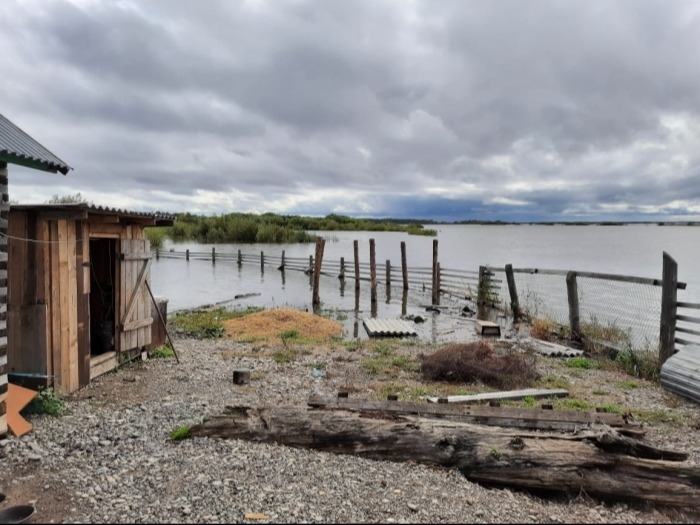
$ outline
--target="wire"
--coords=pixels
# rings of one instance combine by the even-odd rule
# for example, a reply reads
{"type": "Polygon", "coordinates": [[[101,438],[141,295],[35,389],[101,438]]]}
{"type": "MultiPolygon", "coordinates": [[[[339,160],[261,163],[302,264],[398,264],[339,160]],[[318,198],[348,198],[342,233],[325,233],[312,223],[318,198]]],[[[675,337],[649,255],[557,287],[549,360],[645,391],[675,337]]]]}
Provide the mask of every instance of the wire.
{"type": "Polygon", "coordinates": [[[4,237],[8,239],[11,239],[26,242],[30,242],[42,244],[55,244],[66,243],[70,242],[75,243],[83,239],[77,239],[71,240],[65,239],[67,240],[55,240],[57,241],[32,239],[23,237],[13,236],[3,232],[0,232],[0,237],[4,237]]]}

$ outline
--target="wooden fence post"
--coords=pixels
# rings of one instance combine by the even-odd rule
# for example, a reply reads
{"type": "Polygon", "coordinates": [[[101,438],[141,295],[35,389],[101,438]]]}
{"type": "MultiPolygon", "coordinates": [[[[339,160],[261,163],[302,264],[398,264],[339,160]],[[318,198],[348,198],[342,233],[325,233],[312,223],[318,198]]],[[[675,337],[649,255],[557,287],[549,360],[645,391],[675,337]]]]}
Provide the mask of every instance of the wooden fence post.
{"type": "Polygon", "coordinates": [[[401,241],[401,259],[402,269],[403,287],[404,291],[408,289],[408,275],[407,266],[406,249],[406,245],[405,241],[401,241]]]}
{"type": "Polygon", "coordinates": [[[216,260],[216,256],[215,247],[212,247],[212,263],[215,264],[216,260]]]}
{"type": "Polygon", "coordinates": [[[315,261],[313,279],[313,289],[312,304],[315,309],[320,306],[319,288],[319,284],[325,241],[322,237],[316,237],[315,261]]]}
{"type": "Polygon", "coordinates": [[[284,272],[285,266],[285,250],[282,250],[281,259],[281,265],[277,269],[283,272],[284,272]]]}
{"type": "Polygon", "coordinates": [[[436,291],[434,303],[435,305],[439,305],[440,303],[440,289],[441,285],[440,264],[438,261],[436,265],[435,284],[435,289],[436,291]]]}
{"type": "Polygon", "coordinates": [[[513,272],[512,264],[508,264],[505,266],[505,270],[507,281],[511,302],[511,308],[514,322],[519,320],[520,315],[520,311],[518,298],[514,275],[513,272]]]}
{"type": "Polygon", "coordinates": [[[8,377],[9,368],[8,363],[7,324],[7,297],[8,255],[5,249],[6,236],[8,231],[10,206],[8,192],[8,171],[6,162],[0,160],[0,231],[3,241],[3,249],[0,253],[0,326],[2,326],[3,335],[0,339],[0,438],[4,438],[8,430],[6,412],[6,402],[9,388],[8,377]]]}
{"type": "Polygon", "coordinates": [[[375,242],[374,238],[369,240],[370,252],[370,275],[371,297],[371,305],[376,305],[377,300],[376,289],[377,284],[376,279],[376,270],[375,247],[375,242]]]}
{"type": "Polygon", "coordinates": [[[432,304],[437,305],[439,301],[438,297],[439,291],[437,287],[437,277],[438,269],[437,271],[438,251],[438,240],[434,238],[433,243],[433,248],[432,271],[432,304]]]}
{"type": "Polygon", "coordinates": [[[356,295],[359,296],[360,286],[360,278],[359,257],[359,253],[358,240],[354,240],[353,243],[354,259],[355,281],[355,285],[356,295]]]}
{"type": "Polygon", "coordinates": [[[341,257],[340,260],[340,273],[338,277],[339,279],[344,280],[345,278],[345,261],[344,257],[341,257]]]}
{"type": "Polygon", "coordinates": [[[237,262],[238,266],[241,266],[242,264],[242,254],[240,249],[239,248],[237,255],[237,262]]]}
{"type": "Polygon", "coordinates": [[[579,341],[581,340],[580,322],[579,301],[577,287],[576,272],[572,271],[568,271],[566,278],[567,293],[568,299],[570,330],[570,336],[572,340],[579,341]]]}
{"type": "Polygon", "coordinates": [[[662,286],[660,328],[659,355],[659,365],[661,366],[675,352],[675,338],[677,307],[677,273],[678,267],[676,261],[667,253],[663,251],[663,263],[662,286]]]}
{"type": "Polygon", "coordinates": [[[490,281],[487,274],[485,266],[479,266],[479,270],[477,290],[477,305],[484,305],[487,303],[490,291],[490,281]]]}
{"type": "Polygon", "coordinates": [[[386,259],[386,282],[387,288],[389,288],[391,284],[391,267],[390,260],[386,259]]]}
{"type": "Polygon", "coordinates": [[[261,272],[264,272],[264,253],[265,252],[261,251],[260,256],[260,260],[261,272]]]}
{"type": "Polygon", "coordinates": [[[186,249],[186,261],[189,261],[190,257],[189,255],[190,255],[189,249],[186,249]]]}
{"type": "Polygon", "coordinates": [[[156,260],[160,259],[159,258],[159,249],[160,248],[156,247],[156,260]]]}

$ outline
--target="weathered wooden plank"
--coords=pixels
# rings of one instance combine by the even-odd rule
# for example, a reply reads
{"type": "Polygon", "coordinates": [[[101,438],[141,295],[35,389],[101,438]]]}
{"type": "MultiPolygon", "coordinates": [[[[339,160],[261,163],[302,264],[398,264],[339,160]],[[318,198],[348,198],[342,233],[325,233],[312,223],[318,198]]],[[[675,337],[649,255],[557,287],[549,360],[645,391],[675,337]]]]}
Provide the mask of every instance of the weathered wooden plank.
{"type": "Polygon", "coordinates": [[[470,395],[461,395],[442,397],[428,397],[427,400],[432,403],[438,403],[440,399],[446,399],[448,403],[464,403],[495,400],[519,400],[528,397],[538,398],[559,397],[567,397],[569,394],[567,390],[561,389],[525,389],[509,391],[492,392],[470,395]]]}
{"type": "Polygon", "coordinates": [[[70,380],[69,387],[71,392],[77,391],[80,387],[79,378],[78,321],[78,292],[77,275],[78,271],[77,262],[77,223],[74,221],[69,221],[66,225],[68,237],[67,247],[68,255],[68,280],[67,278],[68,294],[69,351],[70,372],[70,380]]]}
{"type": "Polygon", "coordinates": [[[587,425],[603,424],[616,428],[619,432],[633,435],[638,437],[645,434],[640,425],[635,423],[627,415],[599,412],[586,412],[504,407],[493,407],[480,405],[438,404],[401,401],[385,401],[347,398],[325,399],[319,396],[311,396],[308,401],[308,405],[314,408],[347,410],[355,412],[379,412],[388,414],[417,416],[423,418],[434,418],[495,426],[563,431],[576,431],[587,425]]]}
{"type": "Polygon", "coordinates": [[[77,245],[76,250],[76,277],[77,299],[77,348],[78,370],[78,383],[81,388],[90,383],[90,338],[89,294],[90,284],[89,267],[82,264],[89,261],[89,246],[88,225],[84,220],[76,224],[77,245]]]}
{"type": "Polygon", "coordinates": [[[50,275],[51,303],[50,301],[51,325],[48,330],[51,335],[51,351],[54,386],[60,392],[62,388],[62,378],[61,329],[62,325],[61,318],[60,289],[60,266],[58,224],[55,220],[49,223],[51,245],[50,243],[50,275]]]}
{"type": "MultiPolygon", "coordinates": [[[[136,330],[139,330],[145,327],[150,327],[153,323],[153,317],[148,317],[150,318],[141,319],[134,321],[129,322],[122,326],[121,330],[125,332],[136,330]]],[[[143,346],[139,344],[138,347],[143,346]]]]}
{"type": "Polygon", "coordinates": [[[90,379],[91,381],[97,377],[117,368],[118,362],[117,354],[114,350],[91,358],[90,363],[90,379]]]}

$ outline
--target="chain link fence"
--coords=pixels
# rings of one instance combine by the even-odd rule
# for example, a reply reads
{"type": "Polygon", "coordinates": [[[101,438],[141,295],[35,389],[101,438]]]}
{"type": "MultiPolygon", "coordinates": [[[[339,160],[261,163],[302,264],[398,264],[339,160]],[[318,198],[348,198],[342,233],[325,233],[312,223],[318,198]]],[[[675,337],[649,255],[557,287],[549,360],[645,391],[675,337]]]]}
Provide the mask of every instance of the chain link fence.
{"type": "MultiPolygon", "coordinates": [[[[618,349],[632,349],[636,351],[658,351],[662,288],[650,279],[618,280],[611,276],[604,278],[591,277],[591,273],[583,273],[576,276],[577,285],[580,332],[588,341],[600,343],[618,349]]],[[[530,321],[545,320],[568,330],[570,326],[569,298],[566,271],[550,270],[542,271],[513,269],[513,274],[520,313],[530,321]]],[[[495,300],[500,308],[510,312],[510,293],[504,268],[488,267],[489,272],[501,282],[492,288],[495,300]]]]}

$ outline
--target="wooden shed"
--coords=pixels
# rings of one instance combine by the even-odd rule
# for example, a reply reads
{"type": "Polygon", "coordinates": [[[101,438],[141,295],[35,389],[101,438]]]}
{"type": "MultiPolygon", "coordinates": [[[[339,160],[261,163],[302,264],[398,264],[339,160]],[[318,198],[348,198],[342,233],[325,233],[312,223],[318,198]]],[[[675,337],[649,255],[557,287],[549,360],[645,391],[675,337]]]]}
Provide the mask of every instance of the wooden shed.
{"type": "Polygon", "coordinates": [[[115,368],[121,363],[136,356],[151,342],[152,298],[149,286],[151,254],[149,243],[145,236],[145,226],[171,226],[175,219],[168,215],[133,212],[83,204],[10,205],[8,234],[8,361],[10,380],[36,388],[50,386],[65,394],[85,386],[95,377],[115,368]]]}
{"type": "Polygon", "coordinates": [[[9,213],[8,174],[8,163],[47,172],[67,174],[72,168],[0,113],[0,439],[7,434],[8,427],[7,420],[7,402],[9,394],[8,371],[7,297],[8,253],[7,233],[9,213]]]}

